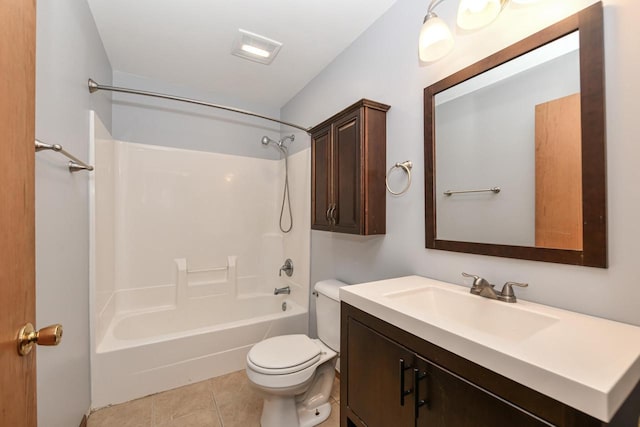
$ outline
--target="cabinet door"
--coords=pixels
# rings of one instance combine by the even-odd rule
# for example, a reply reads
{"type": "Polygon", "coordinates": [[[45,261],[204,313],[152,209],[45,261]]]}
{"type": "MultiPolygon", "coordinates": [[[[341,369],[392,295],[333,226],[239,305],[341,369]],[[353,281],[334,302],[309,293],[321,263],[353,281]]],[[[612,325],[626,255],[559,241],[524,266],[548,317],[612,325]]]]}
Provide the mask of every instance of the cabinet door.
{"type": "Polygon", "coordinates": [[[481,426],[494,427],[519,427],[548,426],[553,425],[545,422],[501,398],[438,366],[422,358],[418,358],[417,365],[418,370],[412,380],[419,406],[415,407],[416,426],[423,427],[477,427],[481,426]]]}
{"type": "Polygon", "coordinates": [[[369,427],[392,427],[414,426],[413,397],[412,393],[407,393],[402,402],[401,390],[411,390],[413,366],[415,361],[413,353],[393,342],[352,318],[348,318],[347,385],[347,406],[369,427]],[[401,373],[401,360],[404,361],[404,369],[401,373]]]}
{"type": "Polygon", "coordinates": [[[331,190],[331,127],[329,126],[312,135],[311,147],[312,151],[311,159],[312,179],[312,198],[311,203],[312,217],[312,221],[311,225],[313,229],[324,230],[331,230],[331,225],[329,219],[329,209],[332,197],[331,190]]]}
{"type": "Polygon", "coordinates": [[[334,126],[333,137],[333,163],[334,197],[335,208],[334,215],[334,231],[348,233],[361,234],[361,200],[362,195],[361,188],[361,120],[360,109],[337,121],[334,126]]]}

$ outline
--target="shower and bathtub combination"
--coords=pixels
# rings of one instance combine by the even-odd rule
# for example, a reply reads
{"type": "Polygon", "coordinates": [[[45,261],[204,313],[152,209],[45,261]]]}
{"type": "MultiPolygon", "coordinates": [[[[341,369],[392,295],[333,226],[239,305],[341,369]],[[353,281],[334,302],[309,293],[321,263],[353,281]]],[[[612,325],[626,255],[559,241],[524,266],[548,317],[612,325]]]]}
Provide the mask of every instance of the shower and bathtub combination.
{"type": "MultiPolygon", "coordinates": [[[[96,172],[90,177],[91,253],[92,407],[97,408],[129,400],[242,369],[249,349],[256,343],[276,335],[307,332],[309,283],[309,149],[288,155],[286,147],[294,137],[286,137],[278,141],[265,137],[262,141],[266,149],[278,148],[282,153],[279,160],[274,160],[139,144],[114,140],[96,115],[91,113],[91,160],[96,172]],[[287,258],[292,259],[295,269],[291,276],[280,272],[287,258]],[[292,292],[274,295],[274,288],[288,287],[292,292]]],[[[260,146],[260,137],[253,141],[238,141],[260,146]]]]}

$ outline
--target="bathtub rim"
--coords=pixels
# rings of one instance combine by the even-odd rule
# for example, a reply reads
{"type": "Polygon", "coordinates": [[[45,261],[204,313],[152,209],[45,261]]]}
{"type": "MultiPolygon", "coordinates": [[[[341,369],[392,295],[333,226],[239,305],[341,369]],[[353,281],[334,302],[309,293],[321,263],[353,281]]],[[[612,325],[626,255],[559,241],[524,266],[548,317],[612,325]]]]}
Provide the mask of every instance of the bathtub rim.
{"type": "Polygon", "coordinates": [[[286,312],[279,312],[235,321],[204,326],[200,328],[192,329],[164,334],[155,335],[151,337],[128,339],[122,339],[114,337],[114,330],[118,323],[125,319],[145,314],[171,310],[176,309],[176,305],[156,307],[149,309],[116,313],[109,324],[102,340],[96,344],[94,354],[103,354],[132,348],[136,348],[154,344],[161,342],[185,338],[236,327],[240,327],[271,320],[295,316],[300,314],[309,313],[307,309],[289,298],[286,298],[281,301],[287,303],[287,308],[286,312]]]}

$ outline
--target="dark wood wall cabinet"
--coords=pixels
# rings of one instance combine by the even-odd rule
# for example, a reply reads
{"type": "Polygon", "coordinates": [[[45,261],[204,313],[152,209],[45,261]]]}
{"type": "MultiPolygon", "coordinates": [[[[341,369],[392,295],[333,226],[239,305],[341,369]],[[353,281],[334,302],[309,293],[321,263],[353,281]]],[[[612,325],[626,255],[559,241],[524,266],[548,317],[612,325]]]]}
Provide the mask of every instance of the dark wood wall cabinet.
{"type": "Polygon", "coordinates": [[[311,229],[365,235],[385,234],[386,210],[385,166],[386,158],[386,112],[391,106],[363,99],[311,129],[311,163],[312,167],[311,212],[311,229]]]}
{"type": "Polygon", "coordinates": [[[636,387],[609,424],[603,422],[551,398],[419,338],[343,302],[341,312],[341,427],[384,427],[423,426],[435,427],[568,426],[590,427],[601,426],[637,426],[640,412],[640,385],[636,387]]]}

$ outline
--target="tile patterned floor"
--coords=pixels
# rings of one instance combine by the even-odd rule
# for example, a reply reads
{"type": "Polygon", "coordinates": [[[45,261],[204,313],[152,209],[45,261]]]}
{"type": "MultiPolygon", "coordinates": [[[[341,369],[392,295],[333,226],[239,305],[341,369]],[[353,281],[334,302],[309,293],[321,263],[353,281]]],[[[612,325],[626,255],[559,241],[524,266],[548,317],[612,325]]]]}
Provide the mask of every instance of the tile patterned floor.
{"type": "MultiPolygon", "coordinates": [[[[262,400],[259,394],[251,388],[244,370],[219,377],[99,410],[91,414],[88,420],[88,427],[258,427],[262,406],[262,400]]],[[[331,394],[332,411],[329,419],[318,426],[324,427],[339,427],[339,381],[336,377],[331,394]]]]}

